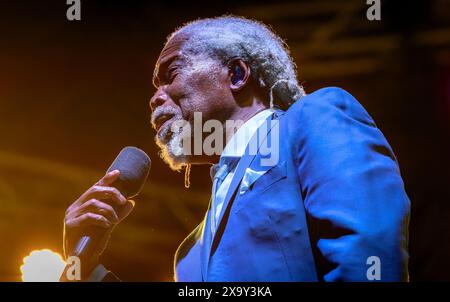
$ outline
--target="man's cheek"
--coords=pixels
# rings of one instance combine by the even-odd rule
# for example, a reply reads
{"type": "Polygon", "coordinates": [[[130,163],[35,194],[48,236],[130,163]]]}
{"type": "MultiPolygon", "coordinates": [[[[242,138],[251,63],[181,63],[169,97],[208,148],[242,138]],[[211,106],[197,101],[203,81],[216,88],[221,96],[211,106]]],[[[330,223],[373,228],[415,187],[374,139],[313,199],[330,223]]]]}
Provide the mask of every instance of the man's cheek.
{"type": "Polygon", "coordinates": [[[202,92],[207,91],[212,88],[212,83],[214,83],[213,79],[213,75],[210,73],[204,72],[200,72],[196,71],[188,74],[183,74],[181,77],[184,82],[186,89],[190,89],[191,91],[198,92],[202,92]]]}
{"type": "Polygon", "coordinates": [[[167,92],[174,104],[179,106],[180,102],[180,101],[184,96],[184,94],[179,85],[173,85],[175,84],[171,85],[169,89],[167,89],[167,92]]]}

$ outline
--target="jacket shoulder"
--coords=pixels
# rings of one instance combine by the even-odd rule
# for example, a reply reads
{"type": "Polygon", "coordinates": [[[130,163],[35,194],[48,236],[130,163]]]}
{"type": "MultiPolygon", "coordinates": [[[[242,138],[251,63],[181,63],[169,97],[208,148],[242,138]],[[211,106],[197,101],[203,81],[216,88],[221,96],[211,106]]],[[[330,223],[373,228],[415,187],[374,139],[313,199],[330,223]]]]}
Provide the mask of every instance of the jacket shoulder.
{"type": "Polygon", "coordinates": [[[343,89],[338,87],[325,87],[305,96],[298,100],[288,109],[287,114],[295,120],[301,117],[303,122],[309,123],[313,123],[320,120],[319,115],[321,116],[333,113],[336,115],[347,116],[358,121],[372,126],[376,126],[374,121],[363,107],[350,93],[343,89]]]}

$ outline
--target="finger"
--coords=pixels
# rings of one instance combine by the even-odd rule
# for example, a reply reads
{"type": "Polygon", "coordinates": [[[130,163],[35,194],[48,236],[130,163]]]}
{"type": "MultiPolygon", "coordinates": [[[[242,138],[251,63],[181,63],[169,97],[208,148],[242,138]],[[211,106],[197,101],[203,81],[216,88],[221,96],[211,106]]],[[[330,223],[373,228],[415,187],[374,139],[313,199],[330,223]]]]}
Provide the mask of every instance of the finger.
{"type": "Polygon", "coordinates": [[[120,174],[120,171],[118,170],[114,170],[108,173],[99,180],[95,185],[102,186],[109,186],[116,181],[120,174]]]}
{"type": "Polygon", "coordinates": [[[133,200],[127,200],[126,204],[120,207],[118,210],[119,221],[121,221],[127,217],[131,212],[134,209],[135,203],[133,200]]]}
{"type": "Polygon", "coordinates": [[[69,220],[66,224],[68,227],[82,227],[93,226],[97,226],[105,228],[110,228],[113,224],[108,221],[104,216],[98,214],[92,213],[86,213],[74,218],[69,220]]]}
{"type": "Polygon", "coordinates": [[[107,174],[95,184],[81,195],[78,199],[69,206],[66,211],[66,217],[70,213],[77,210],[78,207],[89,199],[96,198],[89,195],[96,189],[93,187],[100,186],[107,186],[111,184],[116,181],[120,174],[120,170],[113,170],[107,174]]]}
{"type": "Polygon", "coordinates": [[[86,201],[90,199],[96,199],[104,201],[112,201],[118,204],[119,205],[123,205],[126,203],[126,199],[120,192],[117,188],[105,186],[98,186],[96,185],[89,189],[83,199],[86,201]]]}
{"type": "Polygon", "coordinates": [[[90,212],[101,215],[107,218],[110,222],[114,224],[119,222],[119,217],[114,208],[110,205],[106,203],[96,199],[91,199],[83,204],[78,210],[77,212],[79,212],[75,216],[80,216],[83,214],[90,212]]]}

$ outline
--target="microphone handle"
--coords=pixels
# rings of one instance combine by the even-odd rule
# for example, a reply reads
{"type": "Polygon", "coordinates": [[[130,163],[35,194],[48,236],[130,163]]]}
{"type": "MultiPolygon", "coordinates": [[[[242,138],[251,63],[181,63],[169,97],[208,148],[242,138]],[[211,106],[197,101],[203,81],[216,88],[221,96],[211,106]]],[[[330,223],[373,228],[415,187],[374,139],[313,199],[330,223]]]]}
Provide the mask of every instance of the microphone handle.
{"type": "Polygon", "coordinates": [[[72,256],[76,256],[82,260],[89,261],[92,256],[93,256],[95,251],[100,243],[104,239],[103,237],[107,235],[108,230],[97,226],[91,227],[87,229],[84,235],[80,238],[72,251],[69,255],[72,256]]]}
{"type": "MultiPolygon", "coordinates": [[[[85,272],[86,269],[90,270],[95,267],[89,267],[95,264],[97,260],[91,259],[93,255],[96,248],[98,248],[99,241],[103,240],[103,236],[105,236],[107,231],[99,227],[94,227],[87,230],[88,234],[82,236],[78,241],[75,247],[69,256],[74,256],[78,257],[81,265],[81,270],[82,278],[86,278],[90,272],[85,272]]],[[[70,268],[69,262],[65,267],[59,281],[65,282],[68,281],[82,281],[80,280],[68,280],[66,275],[69,268],[70,268]]]]}
{"type": "MultiPolygon", "coordinates": [[[[103,228],[98,226],[93,226],[95,227],[90,227],[86,230],[86,234],[81,237],[78,241],[75,247],[70,254],[70,256],[76,256],[80,258],[80,259],[88,257],[94,252],[96,247],[106,234],[107,230],[103,228]]],[[[121,206],[117,204],[113,201],[106,202],[111,205],[116,213],[118,214],[120,210],[121,206]]],[[[122,192],[120,183],[113,184],[118,190],[122,192]]]]}
{"type": "MultiPolygon", "coordinates": [[[[83,263],[89,263],[93,260],[91,258],[94,253],[95,249],[98,248],[98,244],[105,238],[102,237],[106,236],[107,230],[100,227],[97,226],[86,229],[86,234],[81,237],[78,241],[74,248],[69,254],[69,256],[75,256],[79,258],[82,266],[83,267],[83,263]]],[[[70,267],[66,266],[60,279],[60,281],[68,281],[65,277],[67,270],[70,267]]],[[[112,202],[108,203],[113,207],[116,212],[118,212],[120,206],[112,202]]],[[[83,275],[83,268],[82,272],[83,275]]]]}

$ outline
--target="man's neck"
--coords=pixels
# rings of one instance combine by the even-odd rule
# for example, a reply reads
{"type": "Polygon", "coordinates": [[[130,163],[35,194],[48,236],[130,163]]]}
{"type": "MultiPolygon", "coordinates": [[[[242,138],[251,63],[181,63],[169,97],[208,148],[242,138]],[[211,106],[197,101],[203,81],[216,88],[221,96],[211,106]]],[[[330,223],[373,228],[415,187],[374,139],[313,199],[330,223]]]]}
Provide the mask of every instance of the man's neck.
{"type": "Polygon", "coordinates": [[[228,119],[228,120],[235,121],[241,121],[244,123],[260,112],[266,109],[269,109],[262,103],[256,103],[249,107],[243,107],[238,110],[231,115],[228,119]]]}
{"type": "MultiPolygon", "coordinates": [[[[253,99],[253,103],[249,106],[241,107],[230,115],[227,120],[237,122],[235,121],[240,121],[243,123],[235,123],[234,127],[235,126],[239,126],[233,129],[237,131],[243,124],[249,120],[254,116],[265,109],[270,109],[266,105],[257,99],[253,99]]],[[[192,163],[196,164],[213,164],[218,162],[221,156],[217,154],[212,155],[208,156],[203,155],[200,160],[192,163]]],[[[224,135],[224,148],[232,136],[232,135],[227,136],[226,126],[225,123],[223,129],[225,130],[224,135]]],[[[227,133],[230,134],[230,132],[227,133]]]]}

